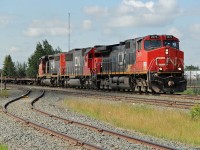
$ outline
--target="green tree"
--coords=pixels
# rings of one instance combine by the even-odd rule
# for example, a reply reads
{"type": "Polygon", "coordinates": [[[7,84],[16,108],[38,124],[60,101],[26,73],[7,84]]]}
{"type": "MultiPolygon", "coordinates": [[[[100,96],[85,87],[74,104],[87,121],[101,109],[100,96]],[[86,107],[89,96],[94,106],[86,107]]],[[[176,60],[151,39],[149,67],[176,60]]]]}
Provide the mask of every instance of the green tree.
{"type": "Polygon", "coordinates": [[[14,64],[10,55],[6,55],[8,56],[5,56],[5,58],[3,66],[3,75],[9,77],[15,77],[16,75],[16,70],[14,64]]]}
{"type": "Polygon", "coordinates": [[[32,77],[36,77],[38,72],[39,62],[39,60],[42,56],[56,54],[61,52],[61,50],[59,49],[54,50],[52,46],[49,44],[47,40],[44,40],[41,45],[40,41],[36,46],[36,50],[35,48],[34,55],[33,53],[29,59],[28,57],[28,64],[27,73],[26,71],[27,76],[32,77]]]}
{"type": "Polygon", "coordinates": [[[200,67],[191,65],[189,66],[185,66],[185,70],[189,71],[191,70],[195,71],[193,70],[199,70],[199,68],[200,67]]]}
{"type": "Polygon", "coordinates": [[[62,52],[62,51],[60,47],[58,47],[54,50],[55,54],[62,52]]]}
{"type": "Polygon", "coordinates": [[[38,60],[38,58],[42,56],[43,55],[45,55],[43,48],[41,43],[40,42],[36,45],[36,49],[34,53],[34,55],[33,53],[29,59],[28,57],[28,64],[27,73],[26,71],[27,76],[32,77],[36,77],[38,68],[38,63],[39,65],[38,60]]]}
{"type": "Polygon", "coordinates": [[[18,61],[15,65],[17,77],[25,77],[26,75],[26,71],[27,65],[24,61],[24,63],[19,63],[18,61]]]}
{"type": "Polygon", "coordinates": [[[48,42],[49,41],[45,40],[43,42],[43,48],[45,55],[49,55],[50,53],[50,55],[55,53],[54,49],[53,48],[48,42]]]}

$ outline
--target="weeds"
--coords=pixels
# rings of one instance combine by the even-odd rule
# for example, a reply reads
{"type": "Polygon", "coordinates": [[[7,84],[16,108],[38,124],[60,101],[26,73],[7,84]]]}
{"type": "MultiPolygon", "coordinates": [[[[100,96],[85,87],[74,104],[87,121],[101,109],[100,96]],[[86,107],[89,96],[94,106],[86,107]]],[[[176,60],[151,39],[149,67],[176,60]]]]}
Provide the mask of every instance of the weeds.
{"type": "Polygon", "coordinates": [[[195,106],[191,108],[190,112],[192,120],[200,120],[200,105],[195,105],[195,106]]]}
{"type": "Polygon", "coordinates": [[[200,88],[188,88],[186,91],[182,92],[183,94],[192,95],[200,95],[200,88]]]}
{"type": "MultiPolygon", "coordinates": [[[[117,127],[124,128],[124,129],[135,130],[147,134],[159,137],[194,145],[200,145],[200,120],[195,120],[191,119],[191,115],[184,111],[179,111],[171,109],[158,109],[145,105],[139,105],[133,104],[105,102],[89,99],[88,100],[81,98],[83,99],[77,100],[69,99],[65,101],[67,106],[77,112],[85,114],[89,116],[109,123],[117,127]]],[[[194,108],[191,112],[195,119],[200,113],[200,108],[194,108]]]]}
{"type": "Polygon", "coordinates": [[[193,88],[193,91],[194,95],[199,95],[200,93],[200,89],[198,88],[193,88]]]}
{"type": "Polygon", "coordinates": [[[0,150],[8,150],[8,147],[4,145],[0,145],[0,150]]]}
{"type": "Polygon", "coordinates": [[[3,97],[8,97],[9,95],[8,90],[2,90],[2,94],[0,90],[0,96],[3,97]]]}

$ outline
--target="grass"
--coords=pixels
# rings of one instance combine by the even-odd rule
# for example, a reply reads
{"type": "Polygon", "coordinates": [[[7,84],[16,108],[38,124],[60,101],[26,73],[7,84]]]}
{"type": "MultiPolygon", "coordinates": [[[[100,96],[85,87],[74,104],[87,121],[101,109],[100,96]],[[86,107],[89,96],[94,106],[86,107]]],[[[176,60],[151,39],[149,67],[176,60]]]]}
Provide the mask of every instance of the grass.
{"type": "Polygon", "coordinates": [[[2,94],[0,90],[0,97],[8,97],[9,95],[8,90],[2,90],[2,94]]]}
{"type": "Polygon", "coordinates": [[[200,120],[200,105],[196,104],[198,105],[193,106],[190,111],[191,117],[193,120],[200,120]]]}
{"type": "Polygon", "coordinates": [[[188,89],[183,92],[180,92],[180,94],[194,95],[200,95],[200,88],[186,88],[188,89]]]}
{"type": "Polygon", "coordinates": [[[148,106],[144,105],[140,105],[121,103],[105,102],[93,100],[82,100],[84,99],[76,100],[72,99],[74,98],[70,98],[65,100],[65,104],[71,109],[78,112],[89,116],[109,123],[117,127],[118,127],[130,130],[134,130],[150,135],[171,140],[182,142],[188,144],[194,145],[195,146],[200,145],[200,120],[192,120],[189,112],[179,110],[165,109],[158,109],[148,106]]]}
{"type": "Polygon", "coordinates": [[[8,147],[4,145],[0,145],[0,150],[8,150],[8,147]]]}

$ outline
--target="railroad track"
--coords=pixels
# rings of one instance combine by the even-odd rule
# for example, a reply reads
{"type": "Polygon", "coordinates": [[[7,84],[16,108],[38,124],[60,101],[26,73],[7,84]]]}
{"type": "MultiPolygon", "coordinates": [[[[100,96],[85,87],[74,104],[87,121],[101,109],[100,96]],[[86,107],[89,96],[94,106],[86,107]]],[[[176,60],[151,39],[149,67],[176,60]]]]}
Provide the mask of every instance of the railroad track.
{"type": "MultiPolygon", "coordinates": [[[[199,100],[200,100],[200,95],[195,95],[179,94],[166,94],[160,93],[156,94],[148,93],[140,93],[136,91],[135,92],[131,91],[114,91],[104,90],[88,89],[71,88],[54,87],[50,87],[44,86],[41,88],[45,89],[45,90],[60,91],[72,92],[76,91],[78,93],[84,92],[90,90],[91,92],[104,93],[111,93],[115,94],[115,93],[119,94],[136,95],[148,95],[165,97],[181,99],[199,100]]],[[[34,89],[40,89],[41,87],[40,86],[36,86],[32,85],[33,86],[27,85],[20,86],[22,85],[7,84],[9,85],[7,86],[14,87],[30,87],[34,89]]]]}
{"type": "MultiPolygon", "coordinates": [[[[151,105],[167,107],[185,109],[189,109],[194,106],[196,105],[200,105],[200,97],[198,96],[192,96],[176,94],[174,95],[168,94],[166,95],[162,94],[154,96],[156,98],[149,98],[149,95],[141,94],[143,95],[141,95],[137,93],[135,95],[133,94],[124,94],[121,96],[118,94],[114,95],[116,94],[114,92],[110,93],[107,91],[98,91],[94,90],[93,92],[89,92],[89,95],[87,90],[76,90],[57,88],[47,88],[45,87],[46,90],[55,91],[59,91],[68,93],[70,95],[74,95],[74,96],[91,98],[100,99],[104,99],[112,101],[122,101],[126,103],[142,103],[151,105]]],[[[34,87],[37,88],[39,87],[34,87]]]]}
{"type": "Polygon", "coordinates": [[[31,102],[31,109],[33,109],[35,111],[45,115],[49,117],[64,121],[64,122],[68,124],[72,124],[82,127],[90,129],[100,133],[103,133],[118,137],[119,138],[125,139],[126,140],[130,142],[137,143],[149,146],[153,148],[154,149],[167,150],[176,149],[168,146],[166,146],[149,141],[140,139],[125,135],[126,134],[121,134],[113,131],[101,128],[87,124],[80,122],[68,119],[67,119],[53,115],[38,109],[34,107],[34,104],[40,99],[36,99],[31,102]]]}
{"type": "MultiPolygon", "coordinates": [[[[7,111],[8,106],[16,101],[21,99],[28,95],[32,91],[30,90],[25,94],[20,96],[6,103],[3,107],[3,112],[17,120],[22,122],[33,127],[46,132],[50,134],[61,138],[68,141],[72,142],[74,145],[74,143],[79,146],[83,147],[87,149],[97,150],[101,150],[101,148],[94,145],[90,143],[85,142],[70,136],[57,131],[51,129],[41,125],[37,124],[21,117],[19,117],[16,115],[11,113],[7,111]]],[[[34,100],[38,100],[40,98],[44,95],[44,91],[43,90],[42,94],[35,98],[34,100]]]]}
{"type": "MultiPolygon", "coordinates": [[[[185,109],[189,109],[194,106],[200,104],[200,103],[196,102],[188,101],[172,100],[166,100],[168,99],[163,100],[152,98],[135,97],[127,97],[116,96],[108,98],[106,96],[106,100],[122,101],[126,103],[143,103],[151,105],[161,106],[166,107],[178,108],[185,109]]],[[[103,98],[104,97],[99,97],[97,98],[104,99],[105,99],[105,97],[103,98]]],[[[92,98],[92,96],[87,96],[90,97],[92,98]]]]}
{"type": "MultiPolygon", "coordinates": [[[[175,148],[162,145],[158,144],[148,141],[135,138],[122,134],[108,130],[93,126],[79,122],[71,120],[69,120],[49,114],[43,111],[39,110],[34,107],[34,105],[44,94],[44,90],[40,95],[35,98],[31,103],[31,108],[36,111],[44,115],[48,116],[57,120],[59,120],[63,121],[68,124],[72,124],[78,126],[90,129],[91,130],[97,131],[99,133],[104,133],[124,139],[129,141],[130,142],[137,143],[150,146],[151,147],[154,149],[162,149],[164,150],[175,149],[175,148]]],[[[83,141],[62,133],[63,132],[59,132],[40,125],[18,116],[15,114],[9,112],[7,108],[8,108],[9,105],[23,98],[28,95],[31,91],[28,91],[27,93],[10,101],[3,106],[3,112],[19,121],[24,122],[24,123],[40,130],[42,130],[52,135],[54,135],[61,138],[71,142],[74,143],[72,144],[76,143],[76,145],[83,147],[87,149],[102,149],[102,148],[90,143],[86,142],[83,141]]]]}
{"type": "MultiPolygon", "coordinates": [[[[153,148],[154,149],[174,149],[176,148],[165,146],[161,146],[163,145],[157,144],[155,147],[154,143],[147,141],[144,140],[145,143],[144,143],[139,139],[130,139],[133,137],[129,137],[125,135],[116,133],[112,131],[102,129],[98,127],[96,127],[71,120],[67,120],[63,118],[55,116],[51,114],[49,114],[40,110],[37,110],[34,106],[34,105],[44,94],[44,92],[42,92],[41,95],[40,95],[31,102],[31,107],[32,109],[45,115],[51,117],[49,118],[54,118],[58,120],[61,120],[68,124],[72,124],[80,126],[86,128],[90,128],[88,129],[94,130],[100,133],[104,133],[113,135],[131,142],[136,143],[147,145],[153,148]]],[[[33,127],[44,131],[52,135],[54,135],[61,138],[71,142],[74,144],[72,145],[78,145],[82,147],[85,147],[89,149],[101,149],[101,147],[99,147],[92,144],[91,143],[92,147],[91,146],[87,146],[87,142],[82,141],[78,139],[71,137],[66,137],[66,134],[64,134],[61,132],[60,131],[60,135],[57,135],[58,132],[47,128],[38,124],[34,123],[19,117],[15,115],[8,112],[7,108],[9,105],[10,104],[15,102],[16,101],[21,99],[22,98],[27,96],[31,91],[28,91],[27,93],[10,101],[7,103],[2,107],[2,111],[12,117],[13,117],[17,120],[21,121],[28,125],[33,126],[33,127]],[[95,148],[93,148],[93,146],[97,147],[95,148]]],[[[109,95],[102,97],[102,92],[98,92],[100,96],[101,97],[97,97],[97,96],[98,95],[94,94],[89,95],[88,93],[80,92],[81,95],[85,97],[91,98],[100,98],[108,100],[112,100],[131,102],[132,104],[132,98],[137,98],[139,97],[127,96],[115,96],[109,95]]],[[[67,91],[67,96],[68,94],[72,95],[76,95],[77,97],[77,92],[71,92],[67,91]]],[[[149,101],[144,98],[140,98],[139,103],[141,103],[141,100],[144,99],[148,102],[149,101]]],[[[195,104],[188,103],[190,104],[186,107],[190,107],[194,105],[195,104]]],[[[62,92],[66,92],[66,90],[61,90],[62,92]]],[[[151,100],[149,103],[152,102],[151,100]]],[[[50,91],[52,91],[51,88],[50,91]]],[[[88,143],[89,145],[90,145],[90,143],[88,143]]],[[[152,100],[154,99],[149,99],[152,100]]],[[[168,105],[170,104],[165,104],[168,105]]]]}
{"type": "Polygon", "coordinates": [[[200,102],[196,101],[191,101],[177,100],[161,99],[163,100],[156,98],[149,98],[145,96],[146,97],[131,96],[118,96],[108,95],[102,94],[98,95],[91,93],[90,94],[86,93],[82,93],[78,94],[75,92],[70,92],[69,94],[79,97],[83,97],[99,99],[114,101],[122,101],[126,103],[140,103],[152,105],[167,107],[176,108],[185,109],[189,109],[194,106],[196,105],[200,105],[200,102]]]}
{"type": "Polygon", "coordinates": [[[180,94],[176,94],[170,95],[172,94],[168,95],[170,94],[161,94],[162,97],[171,97],[179,99],[184,99],[185,100],[186,99],[191,100],[200,101],[200,96],[198,95],[192,95],[180,94]]]}

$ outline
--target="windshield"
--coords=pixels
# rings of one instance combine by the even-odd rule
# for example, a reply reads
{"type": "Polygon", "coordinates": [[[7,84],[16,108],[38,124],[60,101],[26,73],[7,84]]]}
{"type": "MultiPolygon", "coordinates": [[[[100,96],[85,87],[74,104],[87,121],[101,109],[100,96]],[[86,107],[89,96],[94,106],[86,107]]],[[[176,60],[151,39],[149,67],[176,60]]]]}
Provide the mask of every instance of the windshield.
{"type": "Polygon", "coordinates": [[[164,46],[169,46],[174,48],[179,49],[179,45],[178,41],[170,40],[165,40],[164,42],[164,46]]]}
{"type": "Polygon", "coordinates": [[[102,53],[95,53],[95,57],[102,57],[101,54],[102,53]]]}
{"type": "Polygon", "coordinates": [[[147,50],[151,50],[156,48],[161,47],[161,41],[159,40],[146,40],[144,44],[145,46],[146,51],[147,50]]]}

